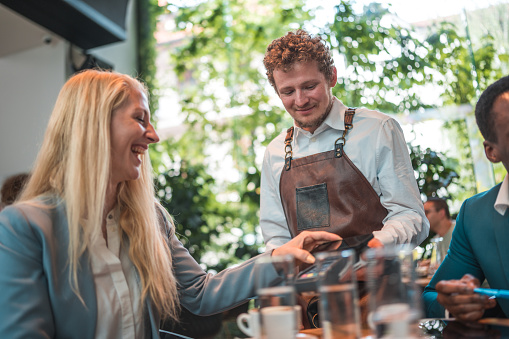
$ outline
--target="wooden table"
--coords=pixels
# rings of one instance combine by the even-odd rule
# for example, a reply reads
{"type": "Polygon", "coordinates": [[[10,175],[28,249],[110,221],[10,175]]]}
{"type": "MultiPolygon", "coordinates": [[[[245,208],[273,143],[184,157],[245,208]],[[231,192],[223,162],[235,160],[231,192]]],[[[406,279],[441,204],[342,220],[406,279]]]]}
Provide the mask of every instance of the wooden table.
{"type": "Polygon", "coordinates": [[[439,319],[434,318],[430,319],[420,319],[420,325],[422,336],[436,335],[438,331],[443,337],[452,338],[509,338],[509,319],[491,318],[482,319],[476,322],[472,322],[464,323],[454,320],[454,318],[446,319],[443,318],[439,319]]]}
{"type": "MultiPolygon", "coordinates": [[[[323,339],[322,333],[322,329],[320,328],[317,328],[313,329],[301,330],[300,333],[302,333],[314,335],[318,337],[318,339],[323,339]]],[[[373,331],[366,329],[362,329],[361,332],[362,337],[365,338],[375,338],[373,331]]]]}
{"type": "MultiPolygon", "coordinates": [[[[493,318],[485,318],[473,323],[467,324],[459,323],[452,318],[450,319],[422,319],[419,323],[423,324],[424,322],[435,321],[442,321],[444,324],[440,331],[447,331],[447,338],[463,338],[470,336],[477,338],[493,338],[498,337],[505,338],[509,338],[509,319],[493,318]],[[445,323],[449,323],[446,326],[445,323]]],[[[322,331],[322,328],[302,330],[299,332],[302,333],[313,335],[320,339],[323,339],[322,331]]],[[[363,339],[372,338],[376,338],[376,337],[373,331],[368,329],[361,329],[361,335],[363,339]]],[[[420,328],[421,337],[428,338],[430,334],[425,334],[424,330],[420,328]]]]}

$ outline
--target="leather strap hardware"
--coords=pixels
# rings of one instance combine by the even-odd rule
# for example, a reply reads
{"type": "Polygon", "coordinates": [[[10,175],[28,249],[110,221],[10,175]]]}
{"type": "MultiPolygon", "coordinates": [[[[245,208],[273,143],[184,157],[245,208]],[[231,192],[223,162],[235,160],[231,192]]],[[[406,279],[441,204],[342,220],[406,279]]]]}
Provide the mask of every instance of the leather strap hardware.
{"type": "Polygon", "coordinates": [[[340,159],[343,155],[343,148],[346,143],[346,135],[349,130],[353,128],[353,119],[355,112],[355,108],[348,108],[345,113],[344,120],[345,129],[343,132],[342,136],[338,138],[335,142],[335,157],[340,159]]]}
{"type": "MultiPolygon", "coordinates": [[[[356,108],[348,108],[345,112],[344,121],[345,129],[343,132],[342,136],[337,139],[334,146],[335,152],[335,157],[340,159],[343,155],[343,149],[346,142],[346,135],[349,130],[353,128],[353,119],[355,112],[356,108]]],[[[293,126],[288,129],[284,144],[285,144],[285,162],[284,169],[288,171],[291,167],[292,156],[293,154],[291,143],[293,139],[294,128],[293,126]]]]}
{"type": "Polygon", "coordinates": [[[335,157],[337,158],[341,158],[343,154],[343,147],[346,142],[345,136],[347,130],[345,129],[342,136],[338,138],[335,142],[335,157]]]}
{"type": "Polygon", "coordinates": [[[292,155],[293,155],[291,143],[293,138],[294,127],[293,126],[287,130],[287,135],[285,139],[285,170],[289,170],[291,166],[292,155]]]}

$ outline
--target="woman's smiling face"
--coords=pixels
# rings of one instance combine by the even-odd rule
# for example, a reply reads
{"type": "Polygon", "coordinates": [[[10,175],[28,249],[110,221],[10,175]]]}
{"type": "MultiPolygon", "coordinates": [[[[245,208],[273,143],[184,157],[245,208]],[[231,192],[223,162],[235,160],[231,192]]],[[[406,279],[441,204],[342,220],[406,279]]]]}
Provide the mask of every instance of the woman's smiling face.
{"type": "Polygon", "coordinates": [[[132,89],[130,95],[129,100],[122,106],[113,112],[112,116],[110,129],[111,141],[111,175],[110,184],[116,185],[125,181],[138,179],[140,175],[142,161],[142,157],[148,149],[149,144],[158,142],[159,138],[154,128],[150,122],[150,114],[146,95],[137,89],[132,89]]]}

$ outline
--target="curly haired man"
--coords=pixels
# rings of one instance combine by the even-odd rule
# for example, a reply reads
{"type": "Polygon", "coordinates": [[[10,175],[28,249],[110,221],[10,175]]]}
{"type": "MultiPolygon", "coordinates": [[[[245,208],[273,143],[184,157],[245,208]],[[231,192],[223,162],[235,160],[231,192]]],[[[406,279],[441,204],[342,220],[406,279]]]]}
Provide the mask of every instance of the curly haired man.
{"type": "Polygon", "coordinates": [[[428,235],[429,223],[426,218],[411,164],[408,150],[401,127],[394,119],[382,113],[364,108],[348,108],[331,93],[337,81],[337,72],[331,52],[324,40],[318,36],[312,36],[303,30],[297,30],[275,40],[268,46],[264,60],[268,78],[287,111],[293,117],[294,125],[274,139],[267,147],[263,162],[261,188],[261,211],[260,224],[268,251],[283,244],[304,230],[326,230],[337,234],[344,238],[369,234],[374,236],[368,246],[380,246],[401,243],[421,243],[428,235]]]}

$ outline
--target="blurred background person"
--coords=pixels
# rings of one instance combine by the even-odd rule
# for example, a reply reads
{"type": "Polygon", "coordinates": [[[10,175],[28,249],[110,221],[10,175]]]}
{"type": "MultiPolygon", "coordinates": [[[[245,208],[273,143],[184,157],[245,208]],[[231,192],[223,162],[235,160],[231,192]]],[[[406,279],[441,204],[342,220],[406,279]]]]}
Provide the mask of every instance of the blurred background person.
{"type": "Polygon", "coordinates": [[[449,208],[446,201],[443,199],[430,196],[424,204],[424,210],[430,224],[430,230],[435,233],[434,239],[442,238],[442,240],[437,242],[437,249],[442,260],[447,253],[456,221],[451,219],[449,208]]]}
{"type": "Polygon", "coordinates": [[[0,192],[1,196],[0,210],[7,206],[12,204],[17,198],[24,187],[29,177],[29,173],[21,173],[10,176],[3,182],[0,192]]]}

